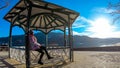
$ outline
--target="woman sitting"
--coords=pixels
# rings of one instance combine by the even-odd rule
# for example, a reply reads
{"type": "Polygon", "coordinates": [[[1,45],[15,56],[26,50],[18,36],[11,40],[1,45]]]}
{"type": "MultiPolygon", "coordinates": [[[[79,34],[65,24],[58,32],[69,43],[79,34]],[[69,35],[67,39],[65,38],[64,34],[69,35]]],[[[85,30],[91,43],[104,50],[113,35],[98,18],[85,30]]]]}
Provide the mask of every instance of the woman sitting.
{"type": "Polygon", "coordinates": [[[47,56],[48,59],[52,59],[54,57],[51,57],[48,53],[48,51],[47,51],[45,46],[41,46],[37,41],[36,37],[34,35],[32,30],[30,30],[29,34],[29,38],[30,42],[29,40],[31,48],[31,49],[39,52],[40,54],[41,52],[40,58],[39,56],[38,64],[44,65],[43,64],[43,62],[41,61],[43,57],[44,53],[45,52],[47,56]]]}

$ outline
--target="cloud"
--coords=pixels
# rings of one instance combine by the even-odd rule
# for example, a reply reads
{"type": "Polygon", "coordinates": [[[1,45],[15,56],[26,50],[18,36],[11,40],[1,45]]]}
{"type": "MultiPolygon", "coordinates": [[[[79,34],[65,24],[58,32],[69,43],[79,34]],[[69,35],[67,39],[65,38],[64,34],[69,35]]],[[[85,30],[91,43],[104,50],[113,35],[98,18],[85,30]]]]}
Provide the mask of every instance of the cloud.
{"type": "Polygon", "coordinates": [[[92,22],[92,21],[84,17],[79,16],[76,20],[74,24],[73,22],[73,28],[81,28],[84,27],[82,28],[86,27],[87,24],[91,22],[92,22]]]}
{"type": "Polygon", "coordinates": [[[74,31],[73,30],[73,35],[81,35],[81,33],[74,31]]]}
{"type": "Polygon", "coordinates": [[[85,35],[89,36],[90,35],[90,31],[86,30],[78,32],[76,31],[74,31],[75,28],[81,29],[82,28],[88,29],[89,26],[93,21],[86,18],[82,16],[80,16],[76,19],[75,23],[74,23],[72,28],[73,28],[73,35],[85,35]]]}
{"type": "Polygon", "coordinates": [[[114,25],[109,23],[111,22],[108,20],[110,19],[108,19],[104,17],[101,17],[97,19],[89,24],[90,25],[92,25],[85,30],[90,33],[92,33],[88,36],[92,37],[105,38],[116,38],[120,37],[119,34],[120,36],[120,32],[115,30],[118,28],[114,25]]]}
{"type": "Polygon", "coordinates": [[[79,20],[82,20],[84,22],[91,23],[92,21],[84,17],[80,17],[79,20]]]}
{"type": "Polygon", "coordinates": [[[78,17],[74,24],[73,23],[73,35],[85,35],[90,37],[103,38],[120,38],[120,31],[116,30],[119,28],[117,27],[116,26],[112,24],[113,25],[106,23],[103,24],[106,26],[102,26],[102,24],[98,24],[101,22],[99,22],[85,18],[86,17],[78,17]],[[74,30],[76,28],[78,28],[78,30],[82,28],[86,28],[84,29],[86,30],[80,31],[79,32],[74,30]],[[105,28],[102,28],[103,27],[105,28]]]}
{"type": "Polygon", "coordinates": [[[103,36],[99,36],[99,34],[93,34],[88,37],[92,37],[103,38],[120,38],[120,31],[115,32],[115,31],[112,32],[103,36]]]}
{"type": "Polygon", "coordinates": [[[95,8],[92,10],[93,12],[102,13],[111,13],[117,11],[114,9],[110,9],[102,7],[103,8],[95,8]]]}
{"type": "Polygon", "coordinates": [[[90,32],[81,32],[73,31],[73,35],[77,35],[84,36],[89,36],[90,34],[90,32]]]}
{"type": "MultiPolygon", "coordinates": [[[[85,35],[90,37],[103,38],[120,38],[120,31],[118,31],[119,27],[118,27],[113,24],[111,24],[112,20],[111,22],[111,18],[107,17],[103,15],[101,16],[95,17],[95,20],[89,19],[85,17],[81,16],[79,16],[76,20],[74,24],[73,22],[73,34],[76,35],[85,35]],[[103,23],[102,23],[100,22],[105,22],[103,23]],[[102,17],[102,21],[101,19],[102,17]],[[108,23],[104,23],[106,22],[108,23]]],[[[108,9],[103,7],[101,8],[94,8],[92,11],[99,13],[110,13],[116,11],[112,9],[108,9]]]]}

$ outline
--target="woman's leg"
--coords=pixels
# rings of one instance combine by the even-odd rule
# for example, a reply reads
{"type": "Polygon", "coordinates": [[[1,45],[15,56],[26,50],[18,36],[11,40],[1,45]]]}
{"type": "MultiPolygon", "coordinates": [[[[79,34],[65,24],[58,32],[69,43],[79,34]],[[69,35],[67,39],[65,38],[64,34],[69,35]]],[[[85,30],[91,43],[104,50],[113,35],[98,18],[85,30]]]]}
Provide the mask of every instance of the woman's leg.
{"type": "Polygon", "coordinates": [[[40,54],[41,52],[41,54],[38,61],[39,64],[43,64],[43,62],[41,61],[43,57],[44,53],[42,49],[37,49],[36,52],[37,50],[40,54]]]}
{"type": "Polygon", "coordinates": [[[54,58],[49,55],[47,49],[46,51],[46,47],[42,46],[40,48],[44,50],[48,58],[49,59],[51,59],[54,58]]]}

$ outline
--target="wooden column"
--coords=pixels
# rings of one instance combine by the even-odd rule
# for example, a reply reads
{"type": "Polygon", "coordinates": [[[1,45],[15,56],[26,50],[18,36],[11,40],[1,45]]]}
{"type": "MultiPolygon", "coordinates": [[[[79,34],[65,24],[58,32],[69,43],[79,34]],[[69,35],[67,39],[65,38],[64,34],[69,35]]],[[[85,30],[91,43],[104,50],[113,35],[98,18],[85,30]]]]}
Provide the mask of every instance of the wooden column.
{"type": "Polygon", "coordinates": [[[9,59],[10,57],[10,48],[12,45],[12,24],[10,25],[9,36],[9,47],[8,50],[9,48],[8,53],[9,51],[8,55],[9,59]]]}
{"type": "Polygon", "coordinates": [[[70,16],[68,14],[68,36],[69,40],[68,40],[70,48],[70,61],[73,62],[73,46],[72,33],[72,27],[71,29],[72,26],[70,22],[70,16]]]}
{"type": "Polygon", "coordinates": [[[26,41],[25,52],[26,64],[26,68],[30,68],[30,48],[29,37],[30,23],[31,13],[32,9],[31,2],[28,0],[26,0],[24,1],[28,11],[27,18],[27,25],[26,30],[25,41],[26,39],[25,43],[26,41]]]}

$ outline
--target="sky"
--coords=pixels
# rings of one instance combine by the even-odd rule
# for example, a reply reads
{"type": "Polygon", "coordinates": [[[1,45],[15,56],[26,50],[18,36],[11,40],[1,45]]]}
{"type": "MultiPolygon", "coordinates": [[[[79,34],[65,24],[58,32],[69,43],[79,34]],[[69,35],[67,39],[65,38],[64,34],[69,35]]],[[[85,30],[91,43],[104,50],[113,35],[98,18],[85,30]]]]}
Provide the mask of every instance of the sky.
{"type": "MultiPolygon", "coordinates": [[[[120,38],[120,26],[119,28],[120,23],[119,22],[115,23],[113,23],[113,21],[115,17],[116,16],[114,16],[110,14],[113,10],[114,11],[116,10],[111,8],[108,9],[108,5],[110,1],[112,3],[116,3],[120,0],[73,0],[75,1],[71,0],[44,0],[46,1],[57,4],[57,5],[64,6],[62,7],[68,8],[77,12],[80,13],[80,17],[79,15],[78,17],[75,21],[72,27],[73,31],[73,34],[76,35],[85,36],[83,35],[95,38],[120,38]]],[[[7,13],[18,1],[19,0],[8,0],[10,4],[9,5],[9,6],[1,10],[0,11],[0,37],[8,37],[9,35],[9,33],[10,23],[3,19],[3,18],[7,13]]],[[[18,27],[14,27],[13,30],[12,35],[19,35],[24,34],[24,33],[22,29],[18,27]]]]}

